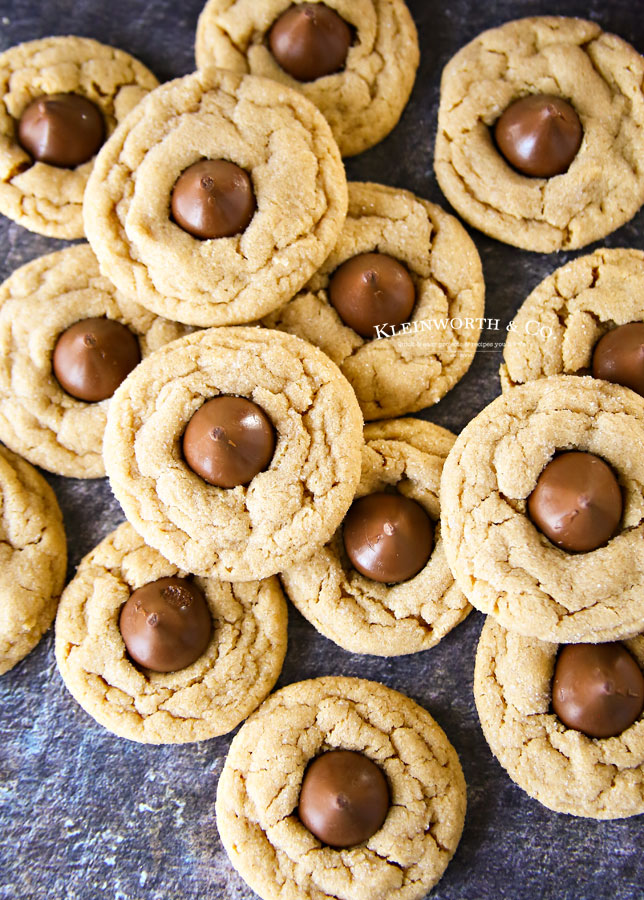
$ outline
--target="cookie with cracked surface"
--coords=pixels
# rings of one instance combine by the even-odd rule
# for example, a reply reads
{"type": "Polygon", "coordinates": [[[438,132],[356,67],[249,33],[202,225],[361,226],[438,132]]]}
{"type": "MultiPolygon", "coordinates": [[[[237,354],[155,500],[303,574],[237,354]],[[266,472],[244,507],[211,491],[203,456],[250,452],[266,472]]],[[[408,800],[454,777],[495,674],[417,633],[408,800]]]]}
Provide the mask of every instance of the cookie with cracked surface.
{"type": "MultiPolygon", "coordinates": [[[[414,22],[403,0],[326,0],[322,5],[349,26],[351,44],[340,68],[318,77],[314,71],[304,80],[299,80],[283,68],[271,50],[270,35],[277,21],[292,8],[291,0],[209,0],[199,18],[196,39],[196,61],[200,70],[213,65],[236,71],[267,77],[301,92],[321,110],[330,124],[343,156],[358,154],[382,140],[396,125],[410,96],[419,62],[418,38],[414,22]]],[[[307,59],[316,54],[308,51],[307,59]]]]}
{"type": "Polygon", "coordinates": [[[133,591],[156,580],[171,577],[187,578],[189,573],[178,569],[147,545],[128,523],[123,523],[81,561],[76,574],[63,593],[56,619],[56,660],[65,685],[84,710],[109,731],[131,740],[152,744],[181,743],[206,739],[231,731],[258,706],[272,688],[281,670],[287,646],[287,608],[277,578],[242,584],[220,582],[216,579],[194,578],[193,583],[203,593],[212,619],[212,634],[205,650],[193,663],[175,672],[155,672],[135,665],[128,654],[119,626],[119,613],[133,591]]]}
{"type": "Polygon", "coordinates": [[[216,805],[218,831],[233,865],[263,900],[276,900],[286,892],[295,900],[343,898],[347,900],[420,900],[441,877],[459,842],[465,816],[466,788],[458,756],[446,736],[428,712],[407,697],[376,682],[353,678],[325,677],[289,685],[270,697],[243,727],[233,741],[219,781],[216,805]],[[300,789],[307,764],[321,753],[340,749],[361,753],[381,768],[388,782],[391,805],[382,827],[364,843],[339,851],[323,844],[300,822],[297,811],[300,789]]]}
{"type": "MultiPolygon", "coordinates": [[[[482,631],[477,651],[474,678],[474,695],[483,732],[492,751],[513,780],[532,797],[557,812],[600,819],[620,818],[644,813],[644,715],[640,714],[634,723],[620,734],[609,738],[592,738],[564,724],[552,710],[552,684],[559,645],[508,632],[489,616],[482,631]]],[[[640,667],[644,669],[644,637],[640,634],[623,643],[640,667]]]]}
{"type": "MultiPolygon", "coordinates": [[[[594,351],[604,335],[623,325],[644,322],[644,254],[641,250],[600,248],[590,255],[578,258],[558,268],[535,288],[521,306],[514,319],[514,330],[508,333],[504,351],[504,362],[500,372],[503,389],[551,375],[579,375],[592,373],[594,351]]],[[[644,364],[639,364],[644,378],[644,364]]]]}
{"type": "MultiPolygon", "coordinates": [[[[84,237],[82,212],[83,194],[94,163],[95,150],[88,148],[89,158],[82,161],[59,158],[60,165],[38,159],[19,140],[19,123],[31,104],[46,95],[76,95],[91,103],[98,112],[96,127],[100,129],[101,118],[105,135],[109,135],[146,94],[158,85],[157,79],[147,68],[127,53],[88,38],[65,36],[30,41],[11,48],[0,55],[0,204],[0,212],[29,230],[52,237],[69,239],[84,237]]],[[[56,128],[32,123],[32,137],[43,150],[43,142],[55,140],[56,128]]],[[[78,142],[78,122],[71,126],[78,142]]],[[[80,118],[88,118],[86,109],[80,118]]],[[[33,152],[33,141],[27,144],[33,152]]]]}
{"type": "Polygon", "coordinates": [[[91,318],[106,318],[127,327],[134,336],[142,357],[163,345],[185,334],[186,327],[156,316],[116,289],[109,280],[100,274],[97,261],[88,244],[81,244],[35,259],[15,271],[0,287],[0,438],[12,449],[46,470],[70,477],[91,478],[105,476],[101,444],[110,398],[97,402],[85,402],[67,392],[55,376],[52,361],[59,336],[77,322],[91,318]]]}
{"type": "Polygon", "coordinates": [[[631,45],[614,35],[603,32],[595,22],[563,17],[537,17],[517,20],[485,32],[454,55],[443,72],[435,154],[435,172],[443,193],[464,219],[493,238],[528,250],[544,252],[579,248],[608,234],[633,217],[644,200],[644,97],[640,88],[644,77],[644,60],[631,45]],[[580,120],[584,136],[579,150],[566,171],[549,178],[526,176],[509,165],[496,147],[491,129],[512,102],[529,94],[551,95],[568,101],[580,120]]]}
{"type": "MultiPolygon", "coordinates": [[[[331,251],[346,217],[347,191],[343,164],[328,124],[316,108],[299,93],[273,81],[216,70],[176,79],[153,91],[101,149],[86,190],[84,208],[86,232],[103,271],[122,291],[136,296],[145,307],[170,319],[203,326],[245,323],[273,311],[297,292],[331,251]],[[257,208],[248,225],[232,235],[203,239],[183,229],[171,216],[171,196],[182,173],[204,160],[234,163],[236,188],[241,178],[252,190],[257,208]]],[[[203,190],[220,190],[208,175],[200,182],[203,190]]],[[[199,213],[198,184],[194,204],[191,215],[199,213]]]]}
{"type": "Polygon", "coordinates": [[[362,420],[354,393],[335,365],[320,350],[293,336],[263,328],[212,328],[171,343],[143,361],[118,389],[110,405],[104,444],[105,465],[114,492],[132,525],[169,560],[194,574],[237,581],[254,580],[274,574],[310,555],[331,537],[352,501],[360,476],[362,420]],[[189,467],[182,452],[182,437],[190,420],[209,398],[228,394],[252,400],[270,420],[277,440],[268,466],[247,483],[225,488],[207,482],[189,467]]]}
{"type": "Polygon", "coordinates": [[[631,637],[644,629],[644,560],[639,548],[644,534],[644,458],[632,450],[644,441],[644,399],[625,387],[587,377],[555,376],[516,387],[496,399],[465,427],[445,462],[441,483],[441,527],[447,559],[456,580],[471,604],[513,631],[556,643],[601,642],[631,637]],[[569,553],[554,544],[531,522],[526,505],[544,469],[558,451],[576,450],[596,455],[609,464],[617,478],[623,501],[623,512],[617,533],[603,545],[589,552],[569,553]]]}
{"type": "Polygon", "coordinates": [[[0,557],[0,675],[9,670],[34,648],[53,620],[65,577],[67,552],[62,516],[54,492],[42,476],[26,461],[0,445],[0,506],[1,510],[0,557]]]}
{"type": "Polygon", "coordinates": [[[439,401],[467,371],[476,351],[484,310],[484,283],[480,260],[474,244],[458,221],[439,207],[406,191],[371,183],[349,183],[349,216],[334,250],[298,296],[262,321],[269,327],[294,333],[320,347],[340,368],[354,388],[365,419],[385,419],[417,411],[439,401]],[[386,336],[368,339],[346,325],[330,301],[330,283],[338,267],[358,254],[382,253],[401,262],[411,276],[417,297],[407,325],[378,332],[386,336]]]}
{"type": "Polygon", "coordinates": [[[471,608],[462,592],[455,583],[446,561],[438,520],[440,515],[439,492],[443,463],[456,438],[450,432],[424,420],[407,418],[369,424],[365,429],[361,480],[356,493],[357,498],[383,491],[394,491],[419,503],[435,524],[434,547],[427,562],[417,575],[399,584],[379,583],[361,574],[351,564],[344,547],[342,529],[338,529],[329,543],[309,559],[280,574],[288,597],[302,614],[324,635],[348,651],[386,656],[393,656],[422,651],[433,646],[466,617],[471,608]]]}

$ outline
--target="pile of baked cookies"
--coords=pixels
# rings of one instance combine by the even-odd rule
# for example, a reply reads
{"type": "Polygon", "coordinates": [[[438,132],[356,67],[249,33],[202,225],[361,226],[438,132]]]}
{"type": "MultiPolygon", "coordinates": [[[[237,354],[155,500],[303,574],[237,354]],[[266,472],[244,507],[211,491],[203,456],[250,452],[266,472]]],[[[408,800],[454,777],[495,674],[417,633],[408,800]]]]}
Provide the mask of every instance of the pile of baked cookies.
{"type": "MultiPolygon", "coordinates": [[[[372,146],[394,127],[409,97],[419,59],[415,27],[403,0],[329,0],[291,5],[290,0],[209,0],[198,23],[196,73],[162,85],[130,55],[82,37],[50,38],[16,46],[0,56],[0,211],[29,229],[52,237],[89,239],[20,267],[0,288],[0,439],[4,573],[0,671],[6,671],[31,651],[56,614],[56,659],[65,684],[84,710],[117,735],[148,743],[181,743],[225,734],[250,717],[232,742],[215,805],[220,833],[232,862],[261,897],[420,898],[438,881],[458,845],[465,814],[465,784],[457,755],[435,720],[412,700],[375,682],[333,676],[292,684],[269,697],[286,654],[287,597],[320,632],[348,651],[393,656],[428,650],[476,608],[488,614],[477,653],[475,691],[482,727],[493,752],[520,786],[552,809],[601,819],[644,813],[644,252],[602,249],[557,269],[526,299],[507,338],[501,395],[458,436],[411,414],[439,401],[470,367],[484,321],[484,283],[477,249],[454,215],[402,189],[346,181],[342,158],[372,146]],[[107,477],[128,519],[83,560],[63,593],[67,545],[55,495],[31,464],[71,478],[107,477]]],[[[529,250],[575,249],[614,231],[644,203],[644,61],[632,47],[583,19],[537,18],[515,21],[483,34],[460,51],[444,70],[434,168],[445,195],[465,221],[499,239],[529,250]]]]}

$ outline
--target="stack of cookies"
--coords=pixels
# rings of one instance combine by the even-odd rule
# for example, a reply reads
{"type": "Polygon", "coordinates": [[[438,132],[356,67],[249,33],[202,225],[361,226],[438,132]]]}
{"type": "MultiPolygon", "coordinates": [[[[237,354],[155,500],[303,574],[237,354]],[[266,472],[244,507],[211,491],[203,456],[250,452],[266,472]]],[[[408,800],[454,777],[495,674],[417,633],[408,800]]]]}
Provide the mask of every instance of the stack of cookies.
{"type": "MultiPolygon", "coordinates": [[[[26,521],[39,551],[8,541],[14,559],[33,556],[30,600],[13,595],[2,642],[4,670],[28,653],[54,616],[66,561],[60,513],[50,490],[24,459],[63,476],[107,477],[127,519],[84,558],[59,602],[55,654],[64,682],[83,709],[116,735],[147,743],[181,743],[226,734],[251,715],[232,743],[217,796],[217,825],[232,862],[261,897],[419,898],[438,881],[458,845],[465,815],[465,783],[457,754],[436,722],[412,700],[375,682],[331,676],[290,685],[269,698],[287,653],[287,598],[324,635],[347,651],[390,657],[431,649],[475,607],[489,614],[479,645],[474,686],[481,722],[492,750],[524,790],[555,810],[600,818],[644,812],[644,704],[644,463],[636,451],[644,442],[644,253],[602,250],[561,267],[532,293],[515,319],[502,366],[503,393],[458,436],[411,415],[439,401],[469,369],[485,319],[483,271],[475,245],[455,216],[407,191],[370,183],[347,183],[342,158],[370,147],[394,128],[409,97],[419,59],[415,27],[402,0],[338,0],[292,5],[286,0],[209,0],[198,23],[196,72],[163,85],[128,55],[82,38],[54,38],[18,46],[0,56],[7,114],[0,121],[0,210],[28,228],[48,235],[89,240],[23,265],[0,288],[0,424],[5,520],[26,521]]],[[[634,160],[642,142],[644,62],[632,48],[587,21],[548,18],[523,20],[486,33],[458,53],[445,70],[434,166],[444,193],[468,223],[530,251],[576,248],[606,234],[634,214],[644,199],[644,177],[634,160]]]]}

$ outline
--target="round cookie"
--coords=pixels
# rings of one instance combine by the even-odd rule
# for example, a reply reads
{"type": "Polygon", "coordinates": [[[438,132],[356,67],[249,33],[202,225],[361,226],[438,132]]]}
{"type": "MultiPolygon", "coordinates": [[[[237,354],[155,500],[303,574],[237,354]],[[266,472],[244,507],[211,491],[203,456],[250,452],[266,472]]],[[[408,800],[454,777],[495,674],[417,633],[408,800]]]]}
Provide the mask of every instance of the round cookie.
{"type": "Polygon", "coordinates": [[[188,577],[148,546],[127,522],[109,535],[81,561],[75,576],[63,593],[56,620],[56,658],[62,678],[77,702],[100,724],[121,737],[145,743],[181,743],[206,739],[231,731],[267,696],[279,676],[287,646],[287,607],[277,579],[236,584],[196,578],[194,582],[204,594],[213,620],[213,631],[205,652],[192,664],[178,671],[165,673],[140,669],[130,660],[119,628],[119,612],[133,590],[162,577],[188,577]]]}
{"type": "Polygon", "coordinates": [[[345,218],[347,202],[346,180],[340,155],[325,118],[301,94],[273,81],[216,70],[175,79],[154,91],[138,106],[100,151],[84,199],[85,229],[103,271],[123,292],[135,295],[144,306],[170,319],[198,325],[219,325],[249,322],[279,307],[297,292],[332,250],[345,218]],[[258,209],[245,230],[232,236],[203,240],[184,230],[170,216],[170,199],[176,182],[187,168],[205,158],[233,162],[250,176],[258,209]]]}
{"type": "Polygon", "coordinates": [[[480,260],[474,244],[458,221],[438,207],[404,190],[368,183],[349,183],[349,214],[335,249],[303,290],[280,310],[262,320],[266,326],[292,332],[320,347],[340,368],[354,388],[365,419],[383,419],[417,411],[439,401],[467,371],[474,356],[483,321],[484,305],[484,284],[480,260]],[[365,339],[344,323],[329,300],[329,284],[336,269],[349,258],[376,250],[402,262],[413,278],[417,299],[409,323],[393,329],[383,328],[375,339],[365,339]]]}
{"type": "Polygon", "coordinates": [[[319,108],[328,120],[343,157],[358,154],[382,140],[396,125],[410,96],[419,62],[418,38],[414,22],[403,0],[325,0],[324,5],[339,15],[353,30],[353,41],[341,70],[310,81],[298,81],[282,68],[270,50],[267,37],[274,23],[291,5],[291,0],[208,0],[199,19],[196,38],[196,61],[200,69],[215,66],[270,78],[301,92],[319,108]]]}
{"type": "Polygon", "coordinates": [[[588,375],[592,368],[593,351],[602,336],[613,328],[627,323],[644,321],[644,252],[636,249],[614,249],[600,248],[592,254],[575,259],[557,269],[534,289],[517,312],[512,330],[507,335],[500,375],[503,389],[551,375],[588,375]]]}
{"type": "Polygon", "coordinates": [[[546,252],[578,248],[607,235],[632,218],[644,200],[644,99],[641,88],[644,72],[644,60],[635,49],[615,35],[604,33],[596,23],[575,18],[538,17],[517,20],[485,32],[454,55],[443,71],[435,155],[435,171],[440,186],[447,199],[467,222],[494,238],[527,250],[546,252]],[[581,147],[566,172],[550,178],[527,177],[511,167],[496,148],[491,128],[510,104],[526,94],[552,94],[569,101],[581,121],[583,136],[581,147]]]}
{"type": "Polygon", "coordinates": [[[100,273],[96,259],[88,244],[80,244],[36,259],[15,271],[0,287],[0,438],[12,449],[46,470],[70,477],[95,478],[105,475],[101,445],[109,401],[90,403],[77,399],[63,389],[53,373],[52,356],[59,335],[76,322],[92,317],[106,317],[126,325],[136,336],[142,356],[185,334],[186,327],[157,317],[121,293],[100,273]]]}
{"type": "Polygon", "coordinates": [[[18,141],[17,128],[22,114],[32,101],[43,95],[76,93],[94,103],[104,118],[105,132],[108,136],[146,94],[159,83],[148,69],[127,53],[88,38],[65,36],[35,40],[12,47],[0,55],[0,204],[0,212],[32,231],[52,237],[70,239],[84,237],[82,207],[84,190],[94,163],[93,159],[70,168],[65,168],[34,160],[18,141]]]}
{"type": "MultiPolygon", "coordinates": [[[[598,819],[619,818],[644,813],[644,713],[619,736],[602,739],[590,738],[579,731],[566,727],[552,710],[552,681],[558,645],[508,632],[488,616],[479,641],[474,677],[474,695],[483,732],[492,751],[513,780],[527,793],[549,808],[559,812],[598,819]]],[[[644,638],[641,634],[624,643],[640,667],[644,669],[644,638]]]]}
{"type": "Polygon", "coordinates": [[[379,583],[359,573],[351,564],[345,552],[341,527],[329,543],[309,559],[281,573],[282,584],[294,605],[321,633],[348,651],[386,656],[393,656],[422,651],[435,645],[454,627],[464,619],[471,609],[465,597],[454,581],[445,557],[438,521],[440,513],[439,497],[440,479],[443,463],[455,439],[450,432],[424,420],[408,418],[374,423],[365,427],[361,480],[356,493],[359,497],[392,488],[420,504],[435,523],[434,548],[427,563],[415,577],[398,584],[379,583]]]}
{"type": "Polygon", "coordinates": [[[110,406],[104,444],[105,465],[114,492],[129,520],[148,542],[177,565],[196,574],[236,581],[255,580],[277,573],[312,553],[329,539],[349,507],[359,480],[363,425],[354,393],[335,365],[319,350],[292,335],[255,328],[218,328],[193,334],[162,348],[139,365],[116,392],[110,406]],[[225,489],[206,482],[185,464],[180,441],[190,419],[207,399],[221,394],[245,397],[257,404],[269,418],[276,433],[276,448],[269,466],[245,485],[225,489]]]}
{"type": "Polygon", "coordinates": [[[559,643],[590,642],[595,643],[631,637],[644,629],[644,558],[640,550],[644,531],[644,457],[633,450],[644,444],[644,400],[629,389],[586,377],[558,376],[518,386],[495,400],[464,428],[445,462],[441,483],[441,525],[446,556],[456,580],[472,605],[495,618],[505,627],[526,635],[559,643]],[[557,451],[577,450],[599,456],[612,467],[621,488],[624,506],[620,530],[607,544],[587,553],[568,553],[552,543],[534,526],[525,509],[539,476],[557,451]]]}
{"type": "Polygon", "coordinates": [[[270,697],[243,727],[233,741],[219,781],[216,806],[219,834],[233,865],[263,900],[276,900],[286,894],[293,900],[308,900],[312,897],[342,897],[348,900],[385,896],[390,900],[420,900],[441,877],[459,842],[465,814],[466,787],[458,757],[441,728],[425,710],[407,697],[376,682],[352,678],[326,677],[292,684],[270,697]],[[392,804],[381,828],[364,843],[339,851],[320,843],[297,817],[298,795],[307,764],[322,752],[337,749],[361,752],[381,768],[387,778],[392,804]]]}
{"type": "Polygon", "coordinates": [[[53,620],[65,578],[67,549],[62,517],[54,492],[42,476],[28,463],[0,444],[0,573],[0,675],[9,670],[34,648],[53,620]]]}

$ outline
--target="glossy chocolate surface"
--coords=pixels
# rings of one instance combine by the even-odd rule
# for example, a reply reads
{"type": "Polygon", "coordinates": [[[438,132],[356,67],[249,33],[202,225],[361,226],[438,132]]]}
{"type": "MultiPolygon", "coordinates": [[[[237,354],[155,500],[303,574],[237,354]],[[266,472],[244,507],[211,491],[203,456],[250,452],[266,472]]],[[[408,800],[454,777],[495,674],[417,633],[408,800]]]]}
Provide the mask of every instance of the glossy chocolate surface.
{"type": "Polygon", "coordinates": [[[204,160],[185,169],[175,184],[171,198],[171,209],[174,220],[183,230],[201,239],[213,239],[233,236],[244,231],[250,222],[256,210],[256,204],[252,183],[248,174],[236,164],[223,160],[204,160]]]}
{"type": "Polygon", "coordinates": [[[528,512],[535,525],[555,544],[565,550],[573,552],[587,552],[598,548],[606,543],[615,535],[622,517],[623,501],[620,486],[612,469],[601,459],[593,454],[576,451],[556,455],[540,475],[535,488],[528,499],[528,512]]]}
{"type": "Polygon", "coordinates": [[[256,403],[241,397],[220,396],[206,402],[193,415],[184,433],[183,440],[183,451],[187,464],[208,483],[224,488],[230,488],[249,483],[253,477],[266,468],[272,459],[275,447],[275,432],[268,416],[256,403]]]}
{"type": "Polygon", "coordinates": [[[398,325],[409,320],[416,301],[415,285],[406,267],[395,258],[376,252],[358,255],[348,260],[337,269],[329,282],[329,298],[343,322],[363,337],[372,338],[377,336],[376,326],[398,325]]]}
{"type": "Polygon", "coordinates": [[[433,525],[427,514],[419,503],[396,493],[383,493],[370,494],[355,501],[346,516],[343,528],[343,536],[346,552],[353,566],[366,577],[381,583],[399,583],[413,577],[426,565],[433,548],[433,525]]]}
{"type": "Polygon", "coordinates": [[[566,172],[578,152],[583,136],[582,128],[578,115],[568,102],[557,96],[541,94],[525,96],[511,104],[498,119],[494,128],[494,134],[497,146],[507,161],[521,173],[530,176],[548,178],[566,172]]]}
{"type": "Polygon", "coordinates": [[[129,328],[114,320],[98,317],[79,321],[62,333],[56,342],[52,360],[53,371],[62,388],[73,397],[88,402],[97,402],[111,397],[120,384],[142,359],[137,338],[129,328]]]}
{"type": "Polygon", "coordinates": [[[644,323],[634,322],[616,327],[605,334],[596,345],[593,355],[592,366],[592,376],[625,386],[644,396],[644,323]]]}
{"type": "Polygon", "coordinates": [[[92,159],[105,139],[105,124],[102,113],[95,104],[81,95],[70,93],[45,95],[35,99],[26,107],[18,123],[18,139],[21,145],[35,160],[59,167],[72,168],[92,159]]]}
{"type": "Polygon", "coordinates": [[[352,847],[369,839],[382,826],[390,805],[389,791],[386,779],[381,769],[367,757],[360,753],[342,750],[336,750],[325,753],[314,760],[306,770],[302,784],[299,801],[298,814],[304,825],[323,843],[333,847],[342,848],[352,847]]]}
{"type": "Polygon", "coordinates": [[[200,657],[208,645],[212,632],[212,618],[205,599],[200,589],[189,579],[174,577],[165,577],[147,584],[134,591],[122,608],[119,620],[119,627],[129,655],[136,664],[156,672],[171,672],[180,670],[190,665],[200,657]]]}
{"type": "Polygon", "coordinates": [[[352,42],[352,30],[339,14],[323,3],[304,3],[292,6],[277,19],[270,31],[268,41],[271,52],[283,70],[300,82],[309,82],[338,71],[344,67],[347,55],[352,42]]]}
{"type": "Polygon", "coordinates": [[[562,647],[558,655],[553,679],[552,702],[554,712],[567,727],[580,731],[592,738],[605,738],[619,735],[638,719],[644,708],[644,676],[638,664],[622,643],[616,642],[603,644],[575,644],[562,647]]]}

